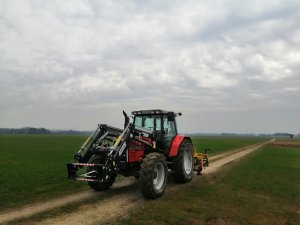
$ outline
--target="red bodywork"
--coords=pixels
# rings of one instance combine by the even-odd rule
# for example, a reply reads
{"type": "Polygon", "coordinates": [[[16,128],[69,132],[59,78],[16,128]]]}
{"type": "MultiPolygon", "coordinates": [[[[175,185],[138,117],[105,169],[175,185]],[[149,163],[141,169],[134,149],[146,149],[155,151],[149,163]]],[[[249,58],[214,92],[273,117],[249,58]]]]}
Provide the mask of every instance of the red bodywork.
{"type": "Polygon", "coordinates": [[[177,156],[177,155],[179,148],[180,145],[185,138],[191,139],[189,137],[181,135],[176,135],[174,139],[173,140],[170,151],[169,157],[173,157],[177,156]]]}
{"type": "MultiPolygon", "coordinates": [[[[144,158],[145,145],[138,141],[134,140],[132,140],[130,147],[128,151],[128,160],[127,160],[129,163],[134,162],[138,162],[142,161],[143,156],[144,158]]],[[[177,152],[178,154],[179,147],[183,140],[186,138],[190,139],[191,138],[186,136],[180,135],[176,135],[174,139],[173,140],[170,150],[169,157],[173,157],[177,156],[177,152]]],[[[141,138],[142,140],[152,144],[152,140],[150,138],[142,137],[141,138]]]]}
{"type": "MultiPolygon", "coordinates": [[[[128,160],[127,160],[129,163],[134,162],[138,162],[142,161],[142,159],[144,155],[145,148],[146,148],[144,144],[136,140],[132,140],[130,147],[128,151],[128,160]]],[[[150,144],[152,144],[152,140],[150,138],[142,137],[141,138],[142,140],[148,142],[150,144]]]]}

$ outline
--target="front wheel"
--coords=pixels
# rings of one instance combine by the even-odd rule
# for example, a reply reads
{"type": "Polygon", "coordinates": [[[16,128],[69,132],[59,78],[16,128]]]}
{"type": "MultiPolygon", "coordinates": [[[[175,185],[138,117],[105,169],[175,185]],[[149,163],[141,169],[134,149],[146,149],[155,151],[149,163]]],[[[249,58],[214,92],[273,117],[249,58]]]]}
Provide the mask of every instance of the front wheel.
{"type": "Polygon", "coordinates": [[[186,183],[192,180],[194,165],[192,142],[188,139],[184,139],[180,145],[178,151],[178,153],[173,162],[173,168],[174,172],[173,175],[175,180],[179,183],[186,183]]]}
{"type": "MultiPolygon", "coordinates": [[[[116,175],[112,173],[113,174],[105,175],[103,174],[102,169],[96,166],[88,166],[86,170],[87,170],[87,173],[96,173],[99,180],[98,182],[88,182],[88,185],[93,189],[96,191],[101,191],[109,189],[112,184],[114,183],[116,175]]],[[[90,159],[88,163],[93,164],[102,164],[104,161],[104,157],[100,155],[93,155],[90,159]]]]}
{"type": "Polygon", "coordinates": [[[167,179],[167,174],[168,170],[166,160],[164,156],[160,153],[149,153],[143,160],[141,167],[139,181],[140,188],[144,197],[152,199],[154,199],[162,196],[166,187],[167,179]]]}

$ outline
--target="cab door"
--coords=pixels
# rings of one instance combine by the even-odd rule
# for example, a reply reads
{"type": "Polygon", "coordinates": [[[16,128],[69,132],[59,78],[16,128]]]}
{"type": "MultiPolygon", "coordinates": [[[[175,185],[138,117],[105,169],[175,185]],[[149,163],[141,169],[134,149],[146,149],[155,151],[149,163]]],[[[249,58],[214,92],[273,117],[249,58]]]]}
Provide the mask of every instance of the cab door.
{"type": "Polygon", "coordinates": [[[171,146],[171,144],[173,140],[177,134],[177,129],[176,125],[175,116],[164,115],[163,118],[163,129],[164,147],[165,151],[168,152],[171,146]]]}

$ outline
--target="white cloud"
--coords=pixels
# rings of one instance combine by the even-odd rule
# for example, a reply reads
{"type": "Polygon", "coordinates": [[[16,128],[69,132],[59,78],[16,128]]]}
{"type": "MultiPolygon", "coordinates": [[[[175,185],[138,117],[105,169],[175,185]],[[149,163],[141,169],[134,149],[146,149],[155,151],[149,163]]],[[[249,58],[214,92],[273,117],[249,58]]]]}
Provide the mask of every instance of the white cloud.
{"type": "MultiPolygon", "coordinates": [[[[174,1],[170,2],[152,1],[148,2],[128,1],[117,2],[113,1],[78,0],[74,1],[0,1],[0,126],[21,126],[26,123],[50,125],[53,129],[72,125],[72,116],[63,123],[57,123],[52,115],[56,111],[68,115],[70,110],[79,117],[83,117],[82,108],[91,110],[89,119],[86,124],[78,124],[69,128],[90,129],[99,110],[107,113],[106,119],[115,118],[123,107],[130,110],[153,107],[160,107],[177,110],[185,109],[190,115],[195,115],[210,111],[217,111],[219,118],[230,112],[244,112],[253,111],[253,118],[248,122],[254,124],[261,113],[272,115],[273,109],[282,112],[282,119],[289,105],[291,112],[300,113],[300,107],[296,99],[300,97],[298,91],[292,91],[300,85],[299,72],[300,67],[299,26],[299,3],[292,1],[247,1],[221,0],[216,2],[206,1],[174,1]],[[45,117],[36,117],[33,112],[45,112],[45,117]],[[27,116],[14,112],[16,107],[27,116]]],[[[201,119],[195,123],[185,122],[183,129],[193,131],[212,131],[209,124],[201,119]]],[[[296,117],[292,117],[283,128],[299,132],[299,127],[293,121],[296,117]]],[[[243,131],[242,127],[225,125],[224,130],[243,131]]],[[[252,131],[264,131],[264,126],[259,123],[252,131]]],[[[189,120],[197,120],[198,116],[190,116],[189,120]]],[[[228,114],[227,118],[236,119],[228,114]]],[[[272,117],[271,122],[279,118],[272,117]]]]}

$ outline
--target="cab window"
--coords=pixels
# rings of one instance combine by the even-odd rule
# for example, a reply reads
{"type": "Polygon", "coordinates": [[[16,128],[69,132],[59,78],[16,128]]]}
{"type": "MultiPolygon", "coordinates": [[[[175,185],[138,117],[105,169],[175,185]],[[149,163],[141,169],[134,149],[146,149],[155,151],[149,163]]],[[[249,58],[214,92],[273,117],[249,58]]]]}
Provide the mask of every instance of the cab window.
{"type": "Polygon", "coordinates": [[[154,129],[154,118],[150,117],[146,117],[148,118],[145,118],[144,125],[143,127],[147,129],[152,130],[154,129]]]}
{"type": "Polygon", "coordinates": [[[151,130],[158,129],[160,130],[160,124],[158,127],[158,124],[155,129],[155,121],[156,123],[157,124],[161,122],[158,122],[158,120],[159,118],[155,116],[150,116],[146,115],[144,116],[135,116],[134,121],[134,125],[136,126],[143,127],[143,128],[151,130]]]}
{"type": "Polygon", "coordinates": [[[164,116],[164,122],[163,124],[165,135],[166,136],[172,137],[176,135],[176,130],[175,121],[170,121],[167,116],[164,116]]]}

